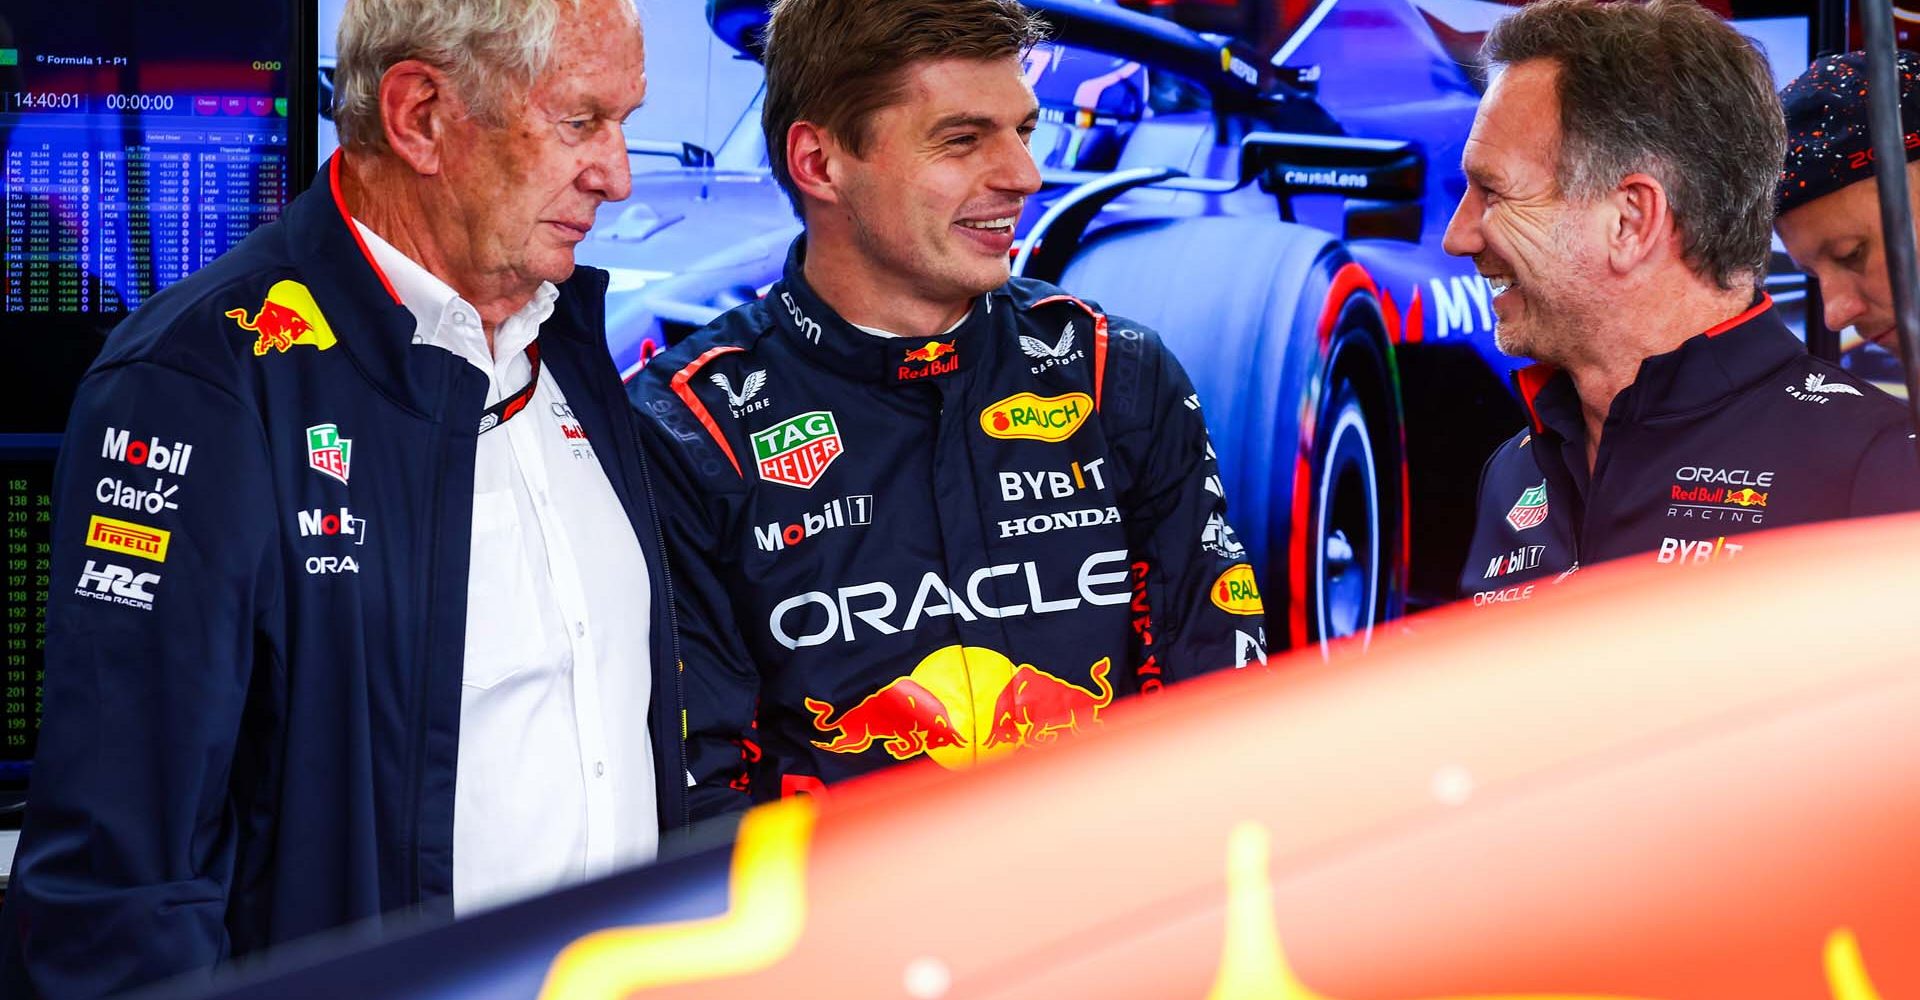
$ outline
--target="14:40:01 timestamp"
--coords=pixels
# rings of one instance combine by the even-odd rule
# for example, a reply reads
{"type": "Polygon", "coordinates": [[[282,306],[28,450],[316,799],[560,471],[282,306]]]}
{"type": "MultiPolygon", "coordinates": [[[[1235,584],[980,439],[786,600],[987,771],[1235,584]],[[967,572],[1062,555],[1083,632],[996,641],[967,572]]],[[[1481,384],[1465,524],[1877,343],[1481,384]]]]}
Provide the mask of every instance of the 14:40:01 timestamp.
{"type": "Polygon", "coordinates": [[[80,111],[86,108],[85,94],[71,92],[7,91],[0,95],[0,110],[27,110],[80,111]]]}

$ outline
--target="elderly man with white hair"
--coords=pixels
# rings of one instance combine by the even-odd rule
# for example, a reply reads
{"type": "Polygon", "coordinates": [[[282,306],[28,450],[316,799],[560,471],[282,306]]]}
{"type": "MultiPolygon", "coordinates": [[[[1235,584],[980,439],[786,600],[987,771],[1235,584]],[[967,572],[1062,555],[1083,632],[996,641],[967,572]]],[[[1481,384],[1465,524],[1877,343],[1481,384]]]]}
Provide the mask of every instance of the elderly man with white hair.
{"type": "Polygon", "coordinates": [[[687,819],[676,647],[654,508],[630,413],[602,338],[606,275],[574,264],[599,204],[627,197],[631,181],[621,122],[644,97],[642,32],[630,0],[350,0],[340,30],[337,119],[344,144],[313,189],[225,257],[153,299],[118,327],[76,396],[57,484],[44,713],[29,809],[0,928],[0,994],[94,997],[212,966],[313,932],[411,910],[460,914],[647,860],[687,819]],[[117,506],[109,479],[167,497],[160,509],[117,506]]]}

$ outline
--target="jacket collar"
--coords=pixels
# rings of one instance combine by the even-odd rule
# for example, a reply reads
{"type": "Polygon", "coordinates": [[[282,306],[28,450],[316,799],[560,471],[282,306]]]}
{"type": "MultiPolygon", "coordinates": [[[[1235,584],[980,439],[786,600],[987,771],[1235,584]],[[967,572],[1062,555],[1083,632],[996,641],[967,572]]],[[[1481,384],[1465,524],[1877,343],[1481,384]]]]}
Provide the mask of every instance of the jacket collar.
{"type": "MultiPolygon", "coordinates": [[[[446,369],[440,365],[408,365],[416,321],[362,240],[341,192],[342,157],[337,151],[327,162],[315,184],[289,204],[283,217],[289,241],[289,253],[300,281],[309,287],[350,359],[372,381],[396,401],[422,416],[433,417],[440,406],[446,369]]],[[[593,268],[577,267],[574,274],[560,286],[553,312],[541,329],[541,337],[555,334],[583,342],[602,330],[606,273],[593,268]]]]}
{"type": "MultiPolygon", "coordinates": [[[[1774,310],[1771,297],[1761,293],[1747,310],[1685,341],[1676,350],[1644,359],[1635,379],[1614,401],[1611,417],[1636,422],[1650,422],[1704,410],[1760,383],[1805,351],[1774,310]]],[[[1514,371],[1513,379],[1535,434],[1553,432],[1566,439],[1585,438],[1580,403],[1570,376],[1551,365],[1536,364],[1514,371]]]]}
{"type": "Polygon", "coordinates": [[[766,307],[780,333],[790,339],[797,353],[854,379],[881,384],[904,385],[947,376],[979,363],[989,341],[993,310],[992,295],[981,296],[957,327],[937,337],[880,337],[863,331],[846,321],[817,295],[804,278],[805,240],[804,234],[791,245],[782,279],[767,291],[766,307]]]}

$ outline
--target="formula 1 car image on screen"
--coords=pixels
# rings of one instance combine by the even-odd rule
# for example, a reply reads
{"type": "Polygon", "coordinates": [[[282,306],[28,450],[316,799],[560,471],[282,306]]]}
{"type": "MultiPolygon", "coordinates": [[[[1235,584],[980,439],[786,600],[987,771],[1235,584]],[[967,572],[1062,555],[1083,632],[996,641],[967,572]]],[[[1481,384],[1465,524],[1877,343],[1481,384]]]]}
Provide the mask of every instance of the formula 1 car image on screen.
{"type": "MultiPolygon", "coordinates": [[[[1025,60],[1043,117],[1032,147],[1046,185],[1022,214],[1014,267],[1160,331],[1193,378],[1213,438],[1231,521],[1260,576],[1275,648],[1362,634],[1407,607],[1451,600],[1469,533],[1478,473],[1486,455],[1522,421],[1505,373],[1515,364],[1492,346],[1492,291],[1467,260],[1446,256],[1440,240],[1463,189],[1458,160],[1482,91],[1473,58],[1484,32],[1512,7],[1475,0],[1259,0],[1151,5],[1221,34],[1096,0],[1032,0],[1055,34],[1025,60]]],[[[630,375],[654,352],[773,283],[799,224],[768,172],[756,98],[719,148],[660,147],[685,165],[636,174],[632,199],[604,207],[578,258],[611,271],[608,326],[615,362],[630,375]]],[[[710,29],[749,60],[766,17],[764,0],[709,0],[710,29]]]]}
{"type": "Polygon", "coordinates": [[[387,1000],[614,1000],[621,997],[1244,1000],[1873,1000],[1920,997],[1920,726],[1918,514],[1767,532],[1733,559],[1623,562],[1587,568],[1524,604],[1440,609],[1389,626],[1362,659],[1297,650],[1262,670],[1216,674],[1114,706],[1098,727],[1036,752],[960,772],[917,763],[755,809],[727,842],[685,845],[654,865],[456,922],[353,950],[318,945],[247,975],[183,985],[168,1000],[383,997],[387,1000]],[[1837,626],[1821,594],[1848,593],[1850,623],[1837,626]]]}

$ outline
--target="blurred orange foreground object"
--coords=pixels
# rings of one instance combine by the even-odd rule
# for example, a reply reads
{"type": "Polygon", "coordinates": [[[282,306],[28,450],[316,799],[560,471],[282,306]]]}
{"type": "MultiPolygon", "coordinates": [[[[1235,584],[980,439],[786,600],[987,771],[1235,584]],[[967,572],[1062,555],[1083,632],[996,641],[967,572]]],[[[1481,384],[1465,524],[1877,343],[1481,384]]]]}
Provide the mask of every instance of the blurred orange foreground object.
{"type": "Polygon", "coordinates": [[[1404,1000],[1450,998],[1855,999],[1920,996],[1920,622],[1920,515],[1754,535],[1738,560],[1695,566],[1636,563],[1588,569],[1523,606],[1448,609],[1415,620],[1364,656],[1321,665],[1312,652],[1273,662],[1274,675],[1226,675],[1116,707],[1100,730],[1044,753],[959,775],[916,769],[837,788],[822,805],[792,799],[750,815],[734,860],[732,910],[719,920],[599,932],[560,953],[542,997],[570,1000],[631,995],[722,997],[1149,997],[1404,1000]]]}

